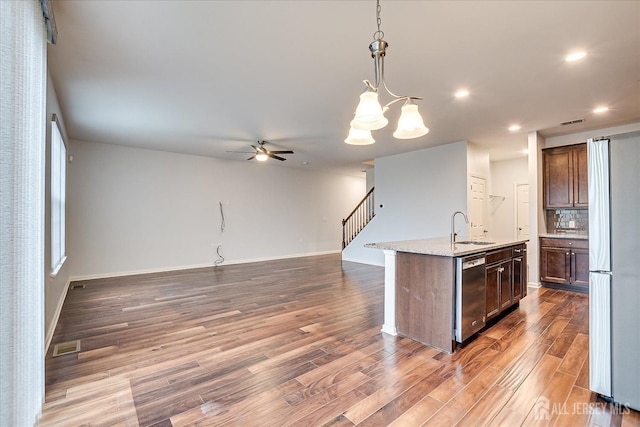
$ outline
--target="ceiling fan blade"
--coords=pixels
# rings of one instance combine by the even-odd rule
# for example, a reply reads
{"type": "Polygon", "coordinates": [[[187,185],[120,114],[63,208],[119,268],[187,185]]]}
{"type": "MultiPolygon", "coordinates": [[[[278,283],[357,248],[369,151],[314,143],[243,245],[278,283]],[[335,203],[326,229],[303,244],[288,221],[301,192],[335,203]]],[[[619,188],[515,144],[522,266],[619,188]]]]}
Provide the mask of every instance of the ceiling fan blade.
{"type": "Polygon", "coordinates": [[[254,155],[250,157],[246,160],[251,160],[255,158],[257,156],[254,155]]]}
{"type": "Polygon", "coordinates": [[[271,151],[269,154],[268,152],[268,156],[274,159],[280,160],[281,161],[285,161],[286,159],[273,154],[271,151]]]}
{"type": "Polygon", "coordinates": [[[294,152],[290,150],[281,150],[279,151],[270,151],[270,153],[275,154],[294,154],[294,152]]]}
{"type": "Polygon", "coordinates": [[[253,154],[253,152],[241,151],[225,151],[228,153],[240,153],[249,154],[253,154]]]}

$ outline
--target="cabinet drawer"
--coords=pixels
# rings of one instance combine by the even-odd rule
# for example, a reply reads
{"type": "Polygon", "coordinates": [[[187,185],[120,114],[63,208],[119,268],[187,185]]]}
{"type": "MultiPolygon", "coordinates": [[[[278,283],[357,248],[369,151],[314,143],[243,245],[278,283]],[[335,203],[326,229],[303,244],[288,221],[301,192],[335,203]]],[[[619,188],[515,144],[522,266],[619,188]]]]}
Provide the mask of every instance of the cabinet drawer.
{"type": "Polygon", "coordinates": [[[520,245],[518,245],[513,247],[513,257],[515,258],[524,256],[526,253],[526,245],[524,244],[520,245]]]}
{"type": "Polygon", "coordinates": [[[540,238],[540,247],[544,246],[558,248],[565,248],[588,249],[588,240],[582,239],[564,239],[544,238],[540,238]]]}
{"type": "Polygon", "coordinates": [[[490,252],[486,254],[486,264],[492,264],[504,260],[512,258],[513,254],[512,247],[498,250],[490,252]]]}

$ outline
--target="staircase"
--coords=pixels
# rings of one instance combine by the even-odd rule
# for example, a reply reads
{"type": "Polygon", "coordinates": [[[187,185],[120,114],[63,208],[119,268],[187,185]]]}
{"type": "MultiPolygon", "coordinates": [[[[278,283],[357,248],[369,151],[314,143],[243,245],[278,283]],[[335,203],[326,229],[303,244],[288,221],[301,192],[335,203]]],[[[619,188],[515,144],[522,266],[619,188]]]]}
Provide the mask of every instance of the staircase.
{"type": "Polygon", "coordinates": [[[346,218],[342,220],[343,231],[342,244],[343,251],[349,243],[359,234],[375,215],[374,188],[369,191],[350,214],[346,218]]]}

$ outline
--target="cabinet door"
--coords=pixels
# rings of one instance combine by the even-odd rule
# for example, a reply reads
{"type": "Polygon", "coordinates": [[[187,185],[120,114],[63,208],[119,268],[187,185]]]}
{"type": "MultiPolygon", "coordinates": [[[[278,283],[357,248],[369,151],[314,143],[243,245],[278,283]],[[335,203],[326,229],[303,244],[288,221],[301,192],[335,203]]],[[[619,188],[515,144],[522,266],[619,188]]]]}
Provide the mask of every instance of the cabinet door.
{"type": "Polygon", "coordinates": [[[512,294],[512,260],[509,260],[500,264],[498,271],[499,275],[500,301],[500,309],[502,310],[507,308],[511,306],[513,301],[512,294]]]}
{"type": "Polygon", "coordinates": [[[500,312],[499,289],[500,282],[498,269],[500,268],[500,264],[493,265],[486,268],[486,314],[487,320],[496,316],[500,312]]]}
{"type": "Polygon", "coordinates": [[[573,154],[574,168],[573,174],[574,180],[574,191],[573,189],[574,203],[574,207],[588,207],[588,178],[587,171],[588,167],[587,158],[587,149],[586,144],[582,144],[574,148],[573,154]]]}
{"type": "Polygon", "coordinates": [[[513,303],[518,302],[524,295],[524,290],[526,286],[525,274],[524,273],[526,266],[524,265],[523,258],[514,258],[512,261],[512,297],[513,303]]]}
{"type": "Polygon", "coordinates": [[[572,263],[571,267],[572,277],[572,284],[576,285],[589,286],[589,270],[588,265],[589,261],[588,250],[586,249],[573,249],[571,253],[571,258],[572,263]]]}
{"type": "Polygon", "coordinates": [[[557,148],[559,149],[545,150],[543,158],[544,166],[544,208],[550,208],[573,207],[573,168],[574,164],[571,148],[557,148]]]}
{"type": "Polygon", "coordinates": [[[542,247],[541,250],[540,264],[541,280],[553,283],[564,284],[569,284],[571,276],[570,250],[568,249],[547,247],[542,247]]]}

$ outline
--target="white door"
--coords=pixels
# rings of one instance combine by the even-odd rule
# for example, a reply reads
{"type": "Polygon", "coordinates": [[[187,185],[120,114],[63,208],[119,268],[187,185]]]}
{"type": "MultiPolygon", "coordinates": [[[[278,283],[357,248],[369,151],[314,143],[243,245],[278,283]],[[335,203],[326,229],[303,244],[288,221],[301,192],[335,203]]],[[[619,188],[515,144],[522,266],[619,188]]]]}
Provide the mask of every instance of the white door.
{"type": "Polygon", "coordinates": [[[469,235],[470,239],[484,238],[486,229],[485,222],[486,198],[486,179],[471,175],[469,212],[469,235]]]}
{"type": "Polygon", "coordinates": [[[516,237],[525,239],[529,237],[529,184],[516,184],[516,237]]]}

